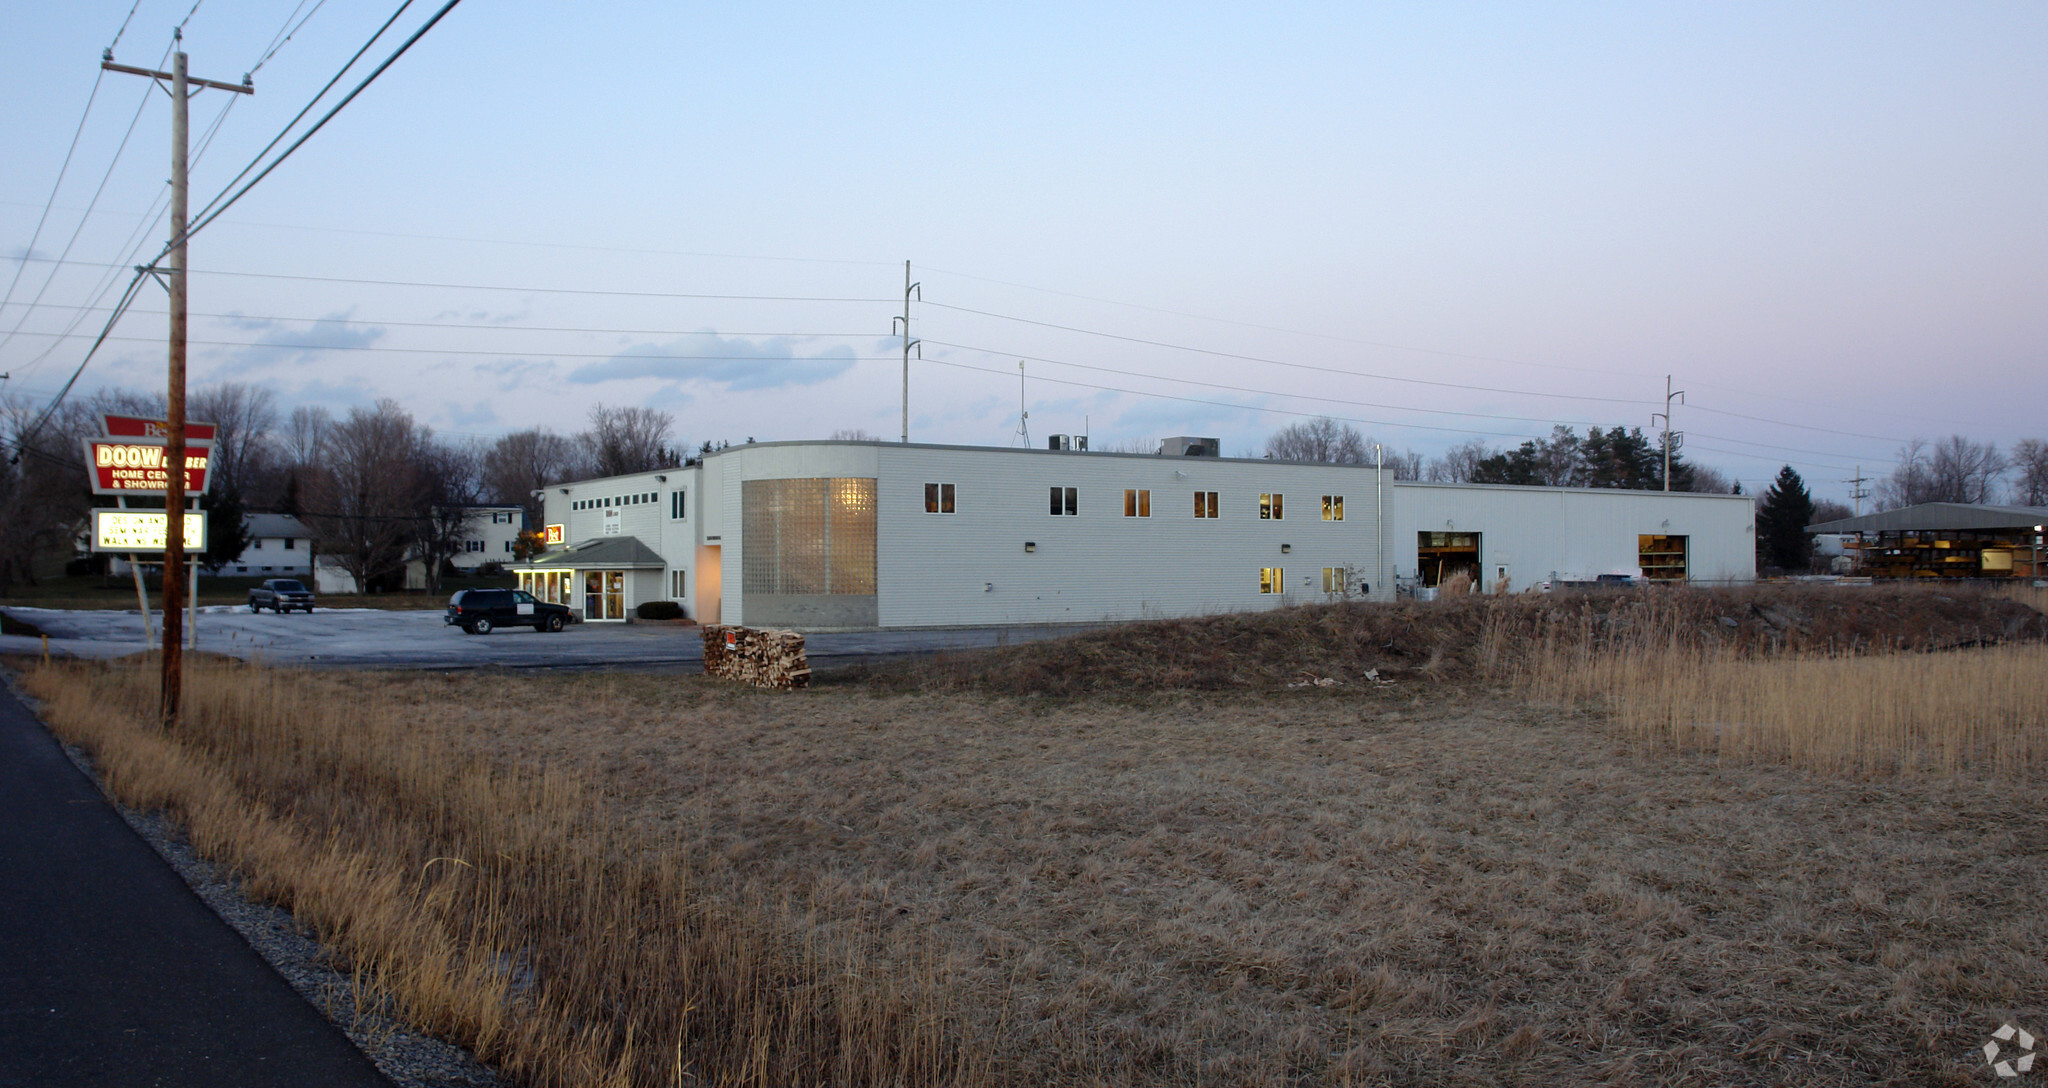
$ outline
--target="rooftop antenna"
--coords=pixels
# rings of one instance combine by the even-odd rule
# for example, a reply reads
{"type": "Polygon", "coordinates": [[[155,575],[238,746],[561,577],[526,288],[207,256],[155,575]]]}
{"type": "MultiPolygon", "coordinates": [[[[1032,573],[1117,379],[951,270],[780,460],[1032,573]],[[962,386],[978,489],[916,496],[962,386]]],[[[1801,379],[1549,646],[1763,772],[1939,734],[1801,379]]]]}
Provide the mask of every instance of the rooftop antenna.
{"type": "Polygon", "coordinates": [[[1018,364],[1020,373],[1020,420],[1017,435],[1021,446],[1028,449],[1031,444],[1028,431],[1028,410],[1025,397],[1025,362],[1021,359],[1018,364]]]}

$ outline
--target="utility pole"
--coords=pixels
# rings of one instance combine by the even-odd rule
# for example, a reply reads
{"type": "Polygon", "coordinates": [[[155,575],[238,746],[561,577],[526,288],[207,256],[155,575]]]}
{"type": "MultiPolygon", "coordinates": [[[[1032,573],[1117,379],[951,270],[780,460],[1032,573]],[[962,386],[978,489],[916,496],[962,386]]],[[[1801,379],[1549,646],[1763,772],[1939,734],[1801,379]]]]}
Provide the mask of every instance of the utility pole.
{"type": "Polygon", "coordinates": [[[1861,475],[1860,463],[1856,468],[1856,476],[1846,481],[1852,485],[1851,497],[1855,516],[1860,516],[1860,505],[1862,500],[1868,497],[1868,491],[1861,486],[1869,481],[1861,475]]]}
{"type": "Polygon", "coordinates": [[[186,446],[185,437],[185,409],[187,317],[187,269],[189,98],[191,85],[253,95],[253,86],[247,75],[241,85],[191,78],[179,31],[171,74],[114,64],[110,49],[103,57],[103,69],[169,81],[172,104],[172,193],[170,207],[170,241],[163,261],[154,269],[164,280],[169,296],[169,323],[166,460],[166,534],[163,576],[163,623],[160,716],[165,729],[175,728],[179,722],[182,691],[184,526],[186,446]]]}
{"type": "Polygon", "coordinates": [[[901,442],[908,444],[909,361],[912,348],[917,347],[921,359],[921,341],[912,339],[910,335],[910,303],[914,292],[921,302],[921,283],[911,283],[911,261],[905,260],[904,310],[901,316],[891,321],[901,321],[902,353],[902,425],[901,442]]]}
{"type": "Polygon", "coordinates": [[[1684,403],[1684,390],[1672,391],[1672,377],[1667,374],[1667,393],[1665,399],[1665,412],[1652,414],[1653,427],[1660,417],[1664,422],[1663,445],[1663,490],[1667,492],[1671,490],[1671,474],[1670,461],[1674,442],[1677,436],[1671,427],[1670,410],[1674,397],[1680,405],[1684,403]]]}
{"type": "Polygon", "coordinates": [[[1025,392],[1025,360],[1019,360],[1020,378],[1020,420],[1018,433],[1021,447],[1030,448],[1030,441],[1028,429],[1028,405],[1025,392]]]}

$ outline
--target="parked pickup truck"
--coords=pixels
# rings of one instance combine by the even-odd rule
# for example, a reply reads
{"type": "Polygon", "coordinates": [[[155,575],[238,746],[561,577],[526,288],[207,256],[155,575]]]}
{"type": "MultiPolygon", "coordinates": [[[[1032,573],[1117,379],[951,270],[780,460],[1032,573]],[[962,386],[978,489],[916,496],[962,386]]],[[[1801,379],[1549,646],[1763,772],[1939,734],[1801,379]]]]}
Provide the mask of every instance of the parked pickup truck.
{"type": "Polygon", "coordinates": [[[265,579],[261,585],[250,589],[248,605],[251,613],[257,613],[266,607],[277,613],[301,610],[310,614],[314,609],[314,595],[297,579],[265,579]]]}

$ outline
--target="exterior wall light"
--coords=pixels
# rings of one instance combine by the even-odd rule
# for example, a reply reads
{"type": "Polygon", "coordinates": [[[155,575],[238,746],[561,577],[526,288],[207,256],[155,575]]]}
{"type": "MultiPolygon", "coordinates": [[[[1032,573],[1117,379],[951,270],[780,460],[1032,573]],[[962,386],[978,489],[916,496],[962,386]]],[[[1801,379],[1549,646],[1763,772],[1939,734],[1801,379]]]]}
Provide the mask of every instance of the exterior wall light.
{"type": "Polygon", "coordinates": [[[1291,544],[1287,543],[1283,543],[1280,549],[1283,555],[1291,553],[1291,544]]]}
{"type": "Polygon", "coordinates": [[[1024,543],[1024,551],[1027,553],[1035,553],[1037,543],[1029,541],[1024,543]]]}
{"type": "Polygon", "coordinates": [[[659,482],[667,482],[667,475],[659,475],[659,474],[654,477],[659,482]]]}

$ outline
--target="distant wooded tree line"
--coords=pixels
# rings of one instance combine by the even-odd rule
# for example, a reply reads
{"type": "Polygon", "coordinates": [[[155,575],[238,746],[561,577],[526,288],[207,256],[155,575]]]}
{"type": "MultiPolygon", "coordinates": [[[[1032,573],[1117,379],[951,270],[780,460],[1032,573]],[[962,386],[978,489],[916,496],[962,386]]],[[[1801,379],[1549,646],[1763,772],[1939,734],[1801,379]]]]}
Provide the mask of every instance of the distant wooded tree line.
{"type": "MultiPolygon", "coordinates": [[[[407,558],[424,558],[431,580],[462,545],[465,505],[520,505],[529,525],[539,525],[542,509],[537,491],[561,480],[619,475],[679,466],[684,461],[671,414],[647,408],[596,406],[582,431],[567,435],[536,427],[489,440],[439,437],[393,399],[350,408],[339,417],[321,405],[281,409],[270,391],[234,382],[198,389],[188,398],[187,419],[216,424],[207,496],[211,545],[201,561],[216,571],[247,547],[241,520],[247,511],[293,513],[312,531],[317,552],[333,557],[366,589],[401,585],[407,558]]],[[[42,407],[19,397],[0,398],[0,434],[9,448],[0,461],[0,595],[11,585],[35,581],[35,558],[68,551],[99,501],[91,492],[80,439],[99,433],[101,412],[162,419],[163,397],[109,391],[66,404],[36,428],[42,407]]]]}
{"type": "MultiPolygon", "coordinates": [[[[1440,458],[1427,460],[1412,450],[1381,450],[1382,461],[1398,479],[1453,483],[1481,483],[1651,490],[1663,489],[1665,459],[1661,441],[1650,439],[1639,429],[1590,427],[1583,437],[1572,427],[1556,426],[1548,437],[1526,441],[1511,449],[1496,449],[1477,439],[1453,447],[1440,458]]],[[[1264,453],[1273,459],[1351,464],[1372,464],[1374,441],[1353,427],[1323,416],[1283,428],[1268,438],[1264,453]]],[[[1670,460],[1671,490],[1739,494],[1739,485],[1713,468],[1689,463],[1674,449],[1670,460]]]]}

